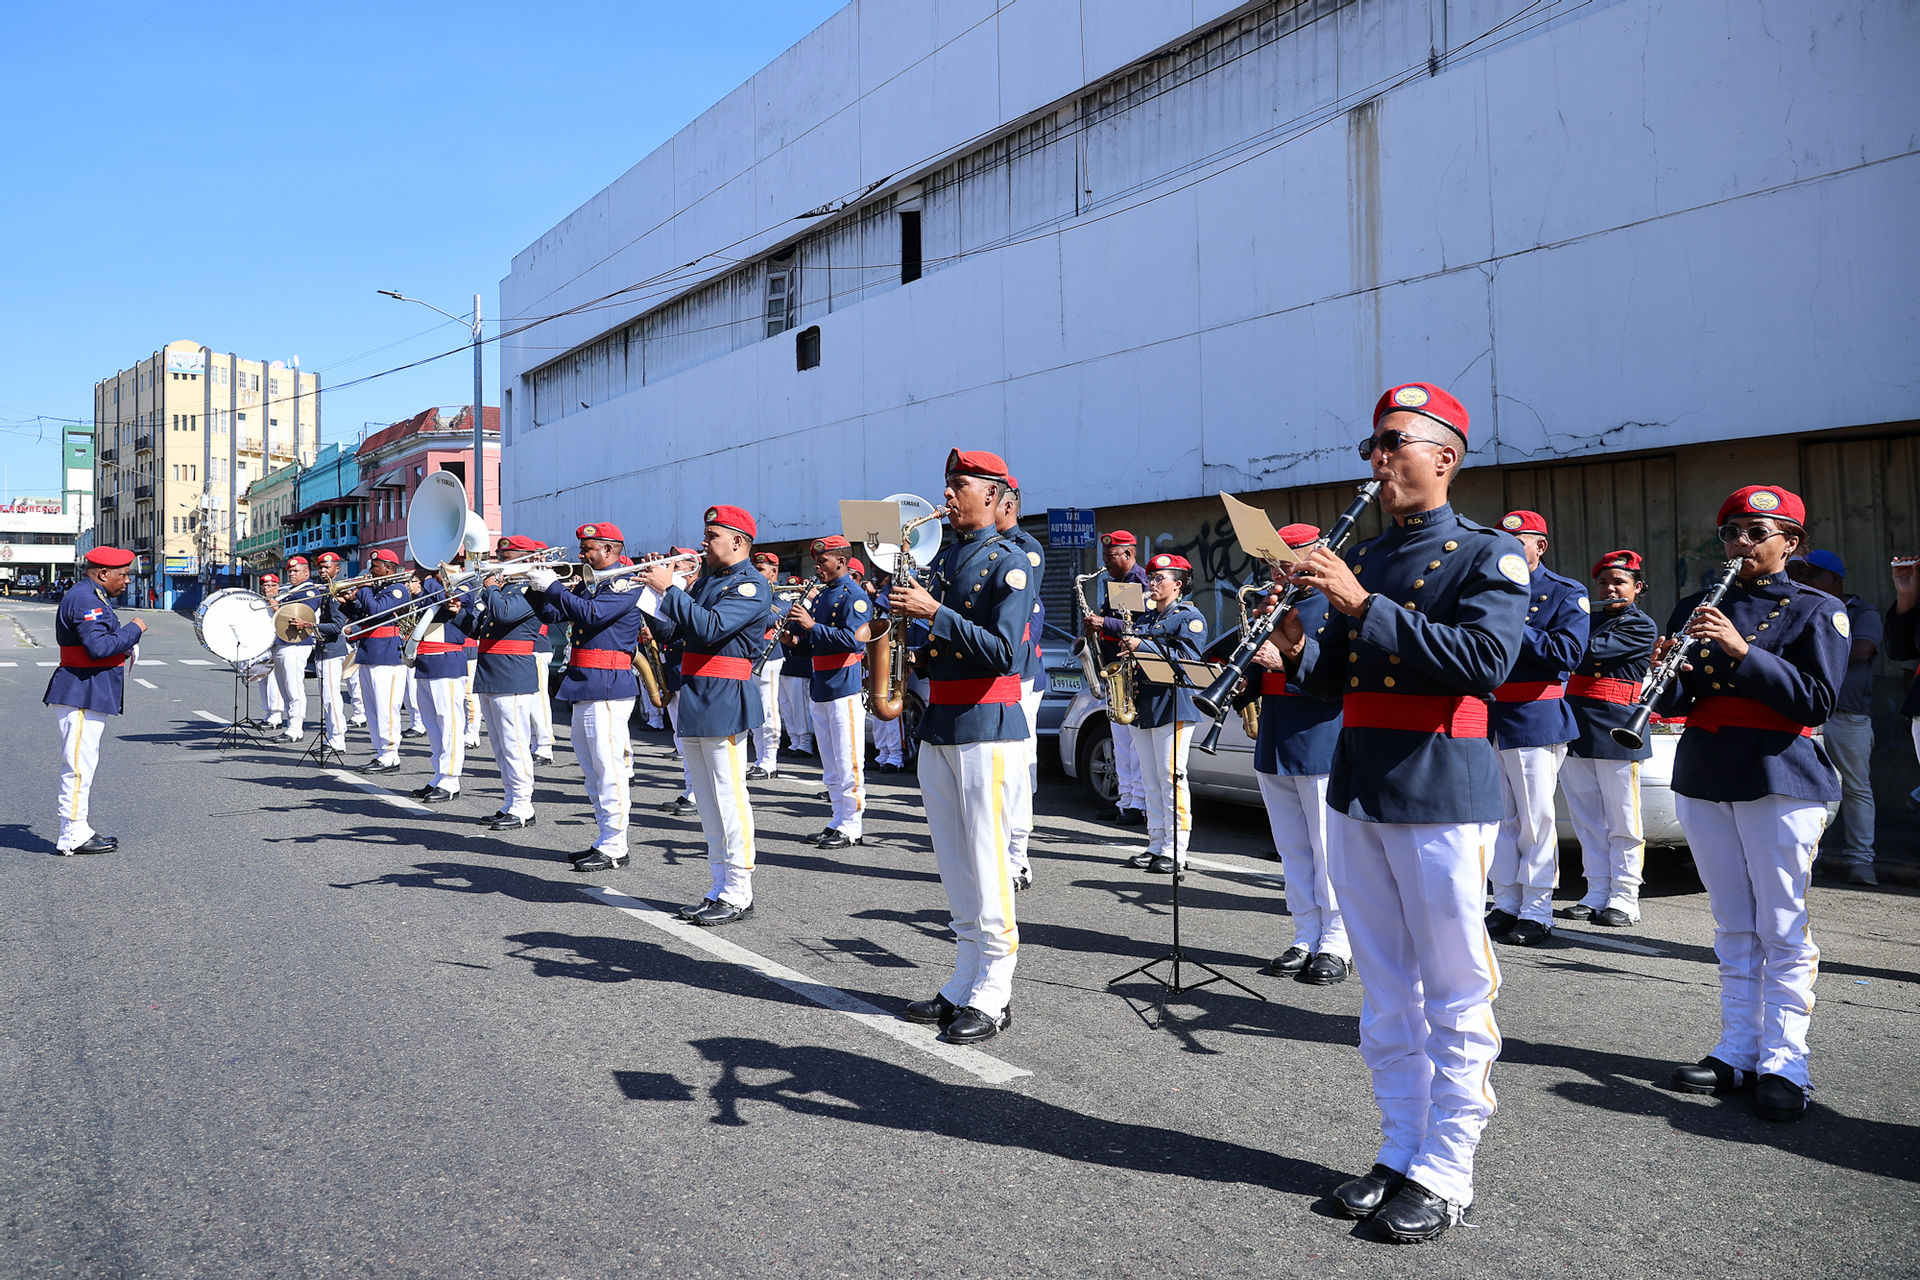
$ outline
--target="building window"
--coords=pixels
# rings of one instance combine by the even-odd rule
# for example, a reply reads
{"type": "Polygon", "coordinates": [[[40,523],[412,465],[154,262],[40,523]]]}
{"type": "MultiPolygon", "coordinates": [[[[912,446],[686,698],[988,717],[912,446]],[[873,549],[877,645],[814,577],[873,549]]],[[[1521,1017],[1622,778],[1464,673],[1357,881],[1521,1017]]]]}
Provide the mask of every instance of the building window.
{"type": "Polygon", "coordinates": [[[765,336],[772,337],[792,328],[797,319],[798,305],[798,270],[792,254],[770,259],[767,285],[765,319],[765,336]]]}
{"type": "Polygon", "coordinates": [[[796,358],[797,370],[804,371],[819,367],[821,360],[821,334],[819,326],[814,325],[800,331],[796,340],[796,358]]]}
{"type": "Polygon", "coordinates": [[[918,280],[922,274],[922,239],[921,212],[916,210],[900,213],[901,251],[901,281],[903,285],[918,280]]]}

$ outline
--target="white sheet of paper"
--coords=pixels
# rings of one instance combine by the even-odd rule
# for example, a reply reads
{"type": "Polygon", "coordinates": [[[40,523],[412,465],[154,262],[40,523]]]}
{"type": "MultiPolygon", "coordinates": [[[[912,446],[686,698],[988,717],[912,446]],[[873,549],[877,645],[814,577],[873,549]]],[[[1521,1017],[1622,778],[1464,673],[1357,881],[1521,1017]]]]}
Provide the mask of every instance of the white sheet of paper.
{"type": "Polygon", "coordinates": [[[648,586],[644,586],[639,589],[638,606],[643,613],[652,616],[658,616],[658,609],[661,599],[661,593],[648,586]]]}
{"type": "Polygon", "coordinates": [[[1264,511],[1237,499],[1223,491],[1219,495],[1224,505],[1241,549],[1253,559],[1268,562],[1292,563],[1299,558],[1285,543],[1264,511]]]}
{"type": "Polygon", "coordinates": [[[1146,612],[1145,588],[1136,582],[1116,581],[1108,583],[1106,595],[1108,606],[1127,612],[1136,614],[1146,612]]]}
{"type": "Polygon", "coordinates": [[[878,545],[899,545],[902,533],[901,506],[895,502],[866,500],[840,500],[840,508],[843,534],[849,542],[866,544],[870,550],[878,545]]]}

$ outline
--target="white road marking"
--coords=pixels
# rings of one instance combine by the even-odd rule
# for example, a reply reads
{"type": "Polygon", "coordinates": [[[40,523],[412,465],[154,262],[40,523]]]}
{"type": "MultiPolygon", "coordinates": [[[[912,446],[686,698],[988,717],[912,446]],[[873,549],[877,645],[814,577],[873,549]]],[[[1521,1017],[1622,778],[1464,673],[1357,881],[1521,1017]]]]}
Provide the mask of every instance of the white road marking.
{"type": "Polygon", "coordinates": [[[206,710],[196,709],[194,714],[212,723],[223,725],[229,724],[227,720],[206,710]]]}
{"type": "Polygon", "coordinates": [[[1556,934],[1561,937],[1576,939],[1581,942],[1622,951],[1651,956],[1660,956],[1665,954],[1656,948],[1603,936],[1588,932],[1572,932],[1556,929],[1556,934]]]}
{"type": "Polygon", "coordinates": [[[155,685],[143,678],[136,677],[134,682],[149,690],[157,690],[158,686],[155,685]]]}
{"type": "Polygon", "coordinates": [[[8,661],[0,662],[0,667],[13,668],[18,666],[17,662],[8,661]]]}
{"type": "Polygon", "coordinates": [[[429,807],[407,797],[396,794],[378,785],[343,770],[329,769],[327,773],[334,778],[402,809],[420,812],[430,812],[429,807]]]}
{"type": "Polygon", "coordinates": [[[605,886],[582,886],[584,893],[723,961],[744,967],[817,1004],[840,1013],[869,1029],[941,1059],[991,1084],[1003,1084],[1033,1074],[973,1048],[943,1043],[933,1027],[906,1022],[856,997],[761,956],[678,918],[669,911],[605,886]]]}
{"type": "Polygon", "coordinates": [[[193,659],[180,659],[181,665],[202,666],[210,666],[214,664],[207,660],[193,659]]]}
{"type": "Polygon", "coordinates": [[[165,661],[152,659],[143,659],[135,661],[137,666],[158,666],[167,665],[165,661]]]}
{"type": "Polygon", "coordinates": [[[35,665],[42,668],[49,668],[58,666],[60,663],[53,661],[38,661],[35,665]]]}

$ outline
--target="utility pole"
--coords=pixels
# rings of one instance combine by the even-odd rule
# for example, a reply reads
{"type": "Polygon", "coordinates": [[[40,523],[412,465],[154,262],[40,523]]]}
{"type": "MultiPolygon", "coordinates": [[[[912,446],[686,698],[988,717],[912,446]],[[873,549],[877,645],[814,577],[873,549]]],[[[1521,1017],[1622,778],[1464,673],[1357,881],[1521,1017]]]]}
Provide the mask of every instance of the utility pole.
{"type": "Polygon", "coordinates": [[[473,460],[470,472],[469,496],[473,509],[484,516],[485,479],[484,474],[484,423],[483,332],[480,294],[473,295],[472,320],[454,315],[430,303],[390,290],[381,289],[376,291],[383,296],[424,306],[456,322],[470,323],[473,358],[473,393],[472,414],[473,460]]]}

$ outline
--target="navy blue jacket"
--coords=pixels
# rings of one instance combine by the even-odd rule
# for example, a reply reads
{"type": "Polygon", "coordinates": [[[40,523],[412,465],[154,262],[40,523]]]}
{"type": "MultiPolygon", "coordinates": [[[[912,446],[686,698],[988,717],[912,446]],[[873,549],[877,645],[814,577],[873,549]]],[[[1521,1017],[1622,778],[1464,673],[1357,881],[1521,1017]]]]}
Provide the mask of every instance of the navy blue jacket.
{"type": "MultiPolygon", "coordinates": [[[[1593,618],[1587,649],[1574,673],[1575,677],[1617,680],[1637,684],[1645,679],[1651,667],[1651,651],[1659,635],[1653,619],[1631,603],[1613,611],[1602,606],[1593,618]]],[[[1634,712],[1633,700],[1623,703],[1572,693],[1570,688],[1566,701],[1575,718],[1577,737],[1568,745],[1571,757],[1610,760],[1646,760],[1652,753],[1650,737],[1644,737],[1641,749],[1626,749],[1610,737],[1610,729],[1623,726],[1634,712]]]]}
{"type": "MultiPolygon", "coordinates": [[[[317,619],[325,601],[320,583],[310,578],[305,582],[285,587],[280,593],[277,608],[283,608],[295,604],[304,604],[313,609],[317,619]]],[[[292,646],[276,637],[273,647],[275,652],[292,646]]],[[[314,644],[317,632],[304,639],[294,644],[314,644]]]]}
{"type": "Polygon", "coordinates": [[[468,670],[467,635],[455,621],[460,602],[449,598],[438,578],[429,578],[423,585],[419,600],[437,602],[424,607],[436,609],[437,619],[422,636],[416,657],[415,672],[419,680],[465,679],[468,670]]]}
{"type": "MultiPolygon", "coordinates": [[[[356,644],[356,660],[362,666],[402,666],[405,637],[391,620],[377,627],[377,634],[364,635],[356,644]]],[[[363,619],[405,603],[411,598],[404,575],[393,575],[379,583],[360,588],[349,611],[354,618],[363,619]]]]}
{"type": "Polygon", "coordinates": [[[603,583],[582,583],[572,588],[561,582],[552,583],[541,594],[528,596],[538,616],[551,625],[566,625],[569,629],[570,659],[555,696],[568,702],[614,701],[638,698],[640,686],[631,666],[643,620],[637,605],[638,591],[631,579],[603,583]]]}
{"type": "Polygon", "coordinates": [[[44,705],[70,707],[111,715],[121,714],[124,704],[125,663],[144,633],[133,621],[121,625],[105,590],[94,579],[83,577],[64,594],[55,616],[55,637],[60,649],[60,665],[52,673],[43,700],[44,705]]]}
{"type": "MultiPolygon", "coordinates": [[[[1356,620],[1336,613],[1310,631],[1295,674],[1307,694],[1330,699],[1373,693],[1485,699],[1506,679],[1519,654],[1529,601],[1527,565],[1517,539],[1460,517],[1450,505],[1405,517],[1372,540],[1348,548],[1343,557],[1373,596],[1364,615],[1356,620]]],[[[1329,806],[1361,821],[1414,824],[1498,822],[1504,814],[1497,755],[1490,739],[1409,729],[1356,727],[1349,713],[1336,745],[1329,785],[1329,806]]]]}
{"type": "MultiPolygon", "coordinates": [[[[1528,589],[1530,597],[1520,653],[1506,681],[1507,685],[1540,684],[1562,685],[1586,648],[1590,630],[1590,603],[1585,586],[1541,567],[1531,572],[1528,589]]],[[[1574,714],[1562,696],[1525,701],[1503,701],[1503,692],[1524,697],[1523,690],[1497,691],[1488,715],[1497,749],[1549,746],[1571,741],[1579,733],[1574,714]]]]}
{"type": "Polygon", "coordinates": [[[875,610],[871,599],[850,573],[823,587],[809,607],[816,625],[804,634],[805,650],[810,659],[810,701],[825,702],[861,694],[865,669],[862,659],[844,666],[826,665],[820,660],[845,662],[847,654],[864,656],[866,643],[856,638],[859,627],[872,625],[875,610]]]}
{"type": "Polygon", "coordinates": [[[715,738],[740,734],[762,723],[766,714],[750,669],[772,615],[769,585],[762,574],[745,559],[734,565],[703,573],[688,592],[674,585],[660,597],[655,616],[667,628],[681,653],[682,677],[677,714],[679,735],[684,738],[715,738]]]}
{"type": "MultiPolygon", "coordinates": [[[[1920,621],[1920,605],[1903,614],[1890,609],[1884,616],[1884,635],[1888,657],[1895,661],[1903,662],[1920,659],[1920,647],[1916,635],[1916,623],[1920,621]]],[[[1920,716],[1920,677],[1911,682],[1898,714],[1908,717],[1920,716]]]]}
{"type": "Polygon", "coordinates": [[[1018,693],[1023,641],[1040,583],[1023,550],[990,527],[957,534],[936,555],[923,581],[942,606],[932,619],[924,649],[930,701],[919,725],[918,740],[935,746],[994,741],[1021,741],[1030,736],[1018,693]],[[996,682],[1010,678],[1015,687],[1010,701],[976,699],[1003,697],[996,682]]]}
{"type": "MultiPolygon", "coordinates": [[[[1260,719],[1255,748],[1255,771],[1280,776],[1319,776],[1329,774],[1342,723],[1341,704],[1304,695],[1294,683],[1286,681],[1285,672],[1252,667],[1248,677],[1269,686],[1283,686],[1281,693],[1263,693],[1259,701],[1260,719]]],[[[1319,634],[1331,608],[1325,597],[1314,591],[1303,598],[1295,610],[1309,636],[1319,634]]]]}
{"type": "MultiPolygon", "coordinates": [[[[1749,653],[1736,664],[1715,644],[1689,640],[1686,669],[1654,707],[1660,715],[1689,717],[1677,749],[1671,786],[1676,794],[1712,802],[1746,801],[1772,795],[1822,802],[1840,799],[1837,775],[1821,744],[1788,729],[1724,726],[1715,731],[1696,725],[1702,701],[1724,696],[1748,699],[1800,726],[1818,727],[1831,715],[1845,673],[1850,649],[1850,627],[1843,602],[1779,574],[1736,581],[1718,607],[1748,640],[1749,653]]],[[[1680,632],[1703,595],[1698,593],[1680,601],[1669,622],[1669,635],[1680,632]]]]}
{"type": "Polygon", "coordinates": [[[347,620],[346,612],[327,584],[321,583],[319,599],[314,604],[316,613],[315,654],[317,661],[349,656],[350,647],[341,635],[347,620]]]}
{"type": "MultiPolygon", "coordinates": [[[[1191,601],[1182,597],[1164,610],[1151,609],[1136,620],[1134,634],[1142,640],[1136,657],[1172,659],[1199,659],[1207,644],[1206,621],[1191,601]]],[[[1193,723],[1203,718],[1193,702],[1194,690],[1179,684],[1153,684],[1141,679],[1136,681],[1138,713],[1133,726],[1144,729],[1164,726],[1172,722],[1193,723]]]]}
{"type": "Polygon", "coordinates": [[[526,595],[524,584],[512,583],[498,587],[486,587],[472,597],[454,620],[461,631],[479,640],[474,679],[474,693],[485,695],[531,694],[537,692],[538,635],[541,623],[526,595]]]}

